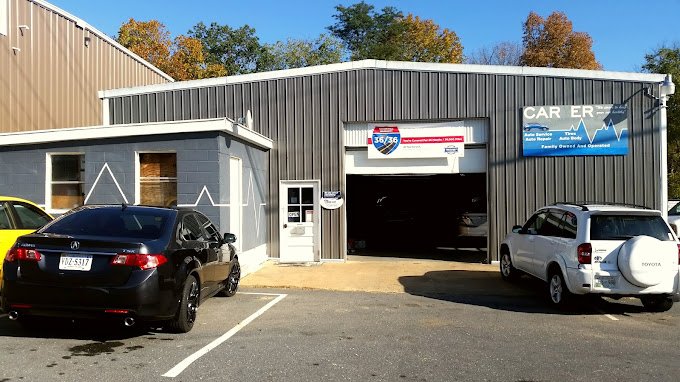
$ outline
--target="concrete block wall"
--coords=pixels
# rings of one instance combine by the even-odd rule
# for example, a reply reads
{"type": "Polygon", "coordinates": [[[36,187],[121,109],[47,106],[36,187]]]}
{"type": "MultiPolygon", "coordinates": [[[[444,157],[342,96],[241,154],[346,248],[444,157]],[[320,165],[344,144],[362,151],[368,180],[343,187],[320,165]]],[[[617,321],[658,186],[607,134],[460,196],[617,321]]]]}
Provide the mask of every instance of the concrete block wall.
{"type": "Polygon", "coordinates": [[[0,147],[0,194],[22,197],[41,205],[45,205],[46,166],[48,153],[82,153],[84,157],[84,195],[89,196],[87,204],[102,204],[135,203],[135,165],[137,152],[175,152],[177,156],[177,202],[179,206],[193,207],[205,214],[224,232],[229,231],[229,156],[242,158],[243,168],[244,203],[250,203],[244,209],[243,217],[244,221],[243,236],[240,240],[242,252],[266,245],[269,239],[267,229],[269,216],[264,205],[256,216],[254,207],[267,202],[268,153],[224,134],[210,132],[113,139],[8,147],[0,147]]]}

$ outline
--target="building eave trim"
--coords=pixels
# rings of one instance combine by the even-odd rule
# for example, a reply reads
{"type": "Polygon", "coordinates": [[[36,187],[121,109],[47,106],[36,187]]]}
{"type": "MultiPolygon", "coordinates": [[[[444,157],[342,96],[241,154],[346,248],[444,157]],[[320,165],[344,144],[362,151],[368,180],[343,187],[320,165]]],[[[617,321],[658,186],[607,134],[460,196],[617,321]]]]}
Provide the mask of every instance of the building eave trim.
{"type": "Polygon", "coordinates": [[[363,60],[325,65],[248,74],[155,85],[99,91],[100,98],[108,98],[153,93],[164,91],[189,89],[232,84],[281,79],[345,71],[367,69],[380,69],[431,72],[454,73],[485,74],[546,77],[643,82],[661,82],[665,79],[665,74],[622,72],[615,72],[591,70],[511,66],[427,63],[373,60],[363,60]]]}
{"type": "Polygon", "coordinates": [[[216,119],[166,122],[85,127],[34,131],[17,133],[8,133],[0,134],[0,147],[74,141],[81,141],[141,136],[180,134],[215,131],[223,132],[264,149],[269,150],[273,148],[273,141],[265,136],[232,121],[232,120],[224,118],[216,119]]]}

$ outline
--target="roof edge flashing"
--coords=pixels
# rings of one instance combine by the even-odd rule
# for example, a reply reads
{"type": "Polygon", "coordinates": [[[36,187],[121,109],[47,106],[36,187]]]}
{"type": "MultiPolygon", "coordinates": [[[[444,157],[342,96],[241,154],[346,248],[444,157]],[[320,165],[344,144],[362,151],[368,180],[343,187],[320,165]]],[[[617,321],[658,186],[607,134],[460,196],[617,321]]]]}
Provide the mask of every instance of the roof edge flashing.
{"type": "Polygon", "coordinates": [[[98,96],[102,99],[151,93],[164,91],[181,90],[221,85],[281,79],[311,75],[366,69],[377,69],[431,72],[485,74],[547,77],[646,82],[661,82],[665,79],[665,74],[626,72],[615,72],[595,70],[516,66],[434,63],[390,61],[369,59],[358,61],[354,61],[307,67],[255,73],[154,85],[106,90],[100,91],[98,96]]]}

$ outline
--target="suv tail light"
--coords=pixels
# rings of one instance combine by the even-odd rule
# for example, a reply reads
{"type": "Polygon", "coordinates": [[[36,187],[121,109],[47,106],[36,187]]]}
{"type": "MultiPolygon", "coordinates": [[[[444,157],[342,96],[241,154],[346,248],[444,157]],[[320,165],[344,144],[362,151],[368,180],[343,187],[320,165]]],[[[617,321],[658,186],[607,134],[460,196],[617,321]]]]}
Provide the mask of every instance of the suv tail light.
{"type": "Polygon", "coordinates": [[[6,255],[5,259],[9,262],[13,262],[18,260],[27,261],[32,261],[37,262],[41,260],[42,256],[40,252],[36,250],[32,249],[20,248],[11,248],[6,255]]]}
{"type": "Polygon", "coordinates": [[[590,243],[582,243],[584,244],[580,244],[577,248],[578,260],[579,264],[591,264],[592,254],[592,247],[590,243]]]}
{"type": "Polygon", "coordinates": [[[678,263],[680,266],[680,244],[678,244],[678,263]]]}
{"type": "Polygon", "coordinates": [[[167,262],[167,258],[163,255],[159,254],[117,254],[111,262],[111,265],[131,266],[138,267],[143,270],[155,268],[167,262]]]}

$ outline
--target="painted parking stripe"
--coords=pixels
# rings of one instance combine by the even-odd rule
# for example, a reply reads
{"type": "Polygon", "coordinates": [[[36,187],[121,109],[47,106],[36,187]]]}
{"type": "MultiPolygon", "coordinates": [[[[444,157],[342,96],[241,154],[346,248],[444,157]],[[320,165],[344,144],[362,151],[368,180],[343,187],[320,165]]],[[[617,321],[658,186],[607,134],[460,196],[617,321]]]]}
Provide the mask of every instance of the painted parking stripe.
{"type": "Polygon", "coordinates": [[[619,319],[610,314],[608,314],[603,311],[599,309],[596,309],[598,312],[602,314],[606,317],[614,321],[619,321],[619,319]]]}
{"type": "Polygon", "coordinates": [[[194,362],[233,336],[247,325],[283,299],[288,295],[286,294],[251,293],[240,293],[244,294],[278,296],[263,307],[247,318],[223,335],[185,359],[163,375],[163,377],[168,377],[172,378],[176,377],[194,362]]]}

